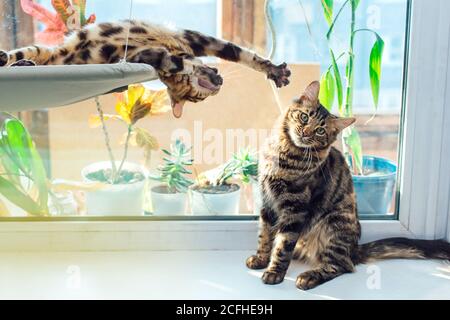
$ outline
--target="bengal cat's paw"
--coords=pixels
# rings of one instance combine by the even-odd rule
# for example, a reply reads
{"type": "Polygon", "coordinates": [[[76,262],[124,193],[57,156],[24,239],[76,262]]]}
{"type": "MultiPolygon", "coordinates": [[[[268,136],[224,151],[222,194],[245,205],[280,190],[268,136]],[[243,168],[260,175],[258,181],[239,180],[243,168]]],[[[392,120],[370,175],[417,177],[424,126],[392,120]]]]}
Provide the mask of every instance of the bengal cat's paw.
{"type": "Polygon", "coordinates": [[[0,67],[2,67],[6,65],[7,65],[8,61],[9,61],[9,57],[8,53],[2,50],[0,50],[0,67]]]}
{"type": "Polygon", "coordinates": [[[36,63],[30,60],[22,59],[24,60],[20,60],[10,65],[10,67],[23,67],[32,66],[36,66],[36,63]]]}
{"type": "Polygon", "coordinates": [[[274,285],[277,284],[281,283],[284,279],[285,275],[284,273],[278,273],[270,271],[267,271],[263,273],[262,280],[264,284],[274,285]]]}
{"type": "Polygon", "coordinates": [[[286,63],[284,63],[278,66],[273,65],[269,70],[268,74],[268,78],[274,81],[277,87],[281,87],[286,86],[290,83],[289,78],[291,76],[291,72],[288,68],[286,63]]]}
{"type": "Polygon", "coordinates": [[[246,264],[248,268],[255,270],[263,269],[267,267],[269,263],[269,261],[268,259],[264,259],[256,255],[252,255],[246,260],[246,264]]]}
{"type": "Polygon", "coordinates": [[[298,289],[305,290],[309,290],[314,288],[321,284],[322,284],[322,279],[321,274],[315,271],[308,271],[303,273],[298,276],[296,282],[296,286],[298,289]]]}

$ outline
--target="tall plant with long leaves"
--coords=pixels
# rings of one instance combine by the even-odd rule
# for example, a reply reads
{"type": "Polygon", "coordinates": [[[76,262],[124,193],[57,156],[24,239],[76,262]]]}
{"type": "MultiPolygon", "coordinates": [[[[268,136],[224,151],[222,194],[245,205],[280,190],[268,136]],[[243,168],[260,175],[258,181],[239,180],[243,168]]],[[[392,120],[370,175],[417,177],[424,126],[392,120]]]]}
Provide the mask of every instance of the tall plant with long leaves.
{"type": "MultiPolygon", "coordinates": [[[[369,74],[373,99],[374,110],[377,111],[379,97],[381,73],[382,59],[384,47],[384,41],[378,33],[371,29],[364,28],[358,29],[356,25],[356,13],[361,0],[346,0],[334,15],[334,0],[320,0],[322,5],[325,19],[329,27],[326,37],[328,41],[331,63],[329,67],[323,74],[321,78],[320,102],[329,110],[331,110],[337,97],[338,112],[340,116],[347,117],[353,117],[353,101],[355,85],[354,80],[354,68],[356,56],[354,49],[355,38],[358,34],[367,33],[374,35],[375,40],[371,50],[369,61],[369,74]],[[335,26],[339,19],[342,13],[345,9],[349,9],[351,13],[348,38],[349,43],[347,49],[343,52],[337,54],[331,46],[330,41],[334,34],[335,26]],[[343,76],[337,62],[346,57],[345,71],[345,75],[343,76]],[[345,87],[344,84],[344,77],[345,76],[345,87]]],[[[355,174],[363,174],[363,155],[360,137],[359,133],[355,127],[345,129],[342,136],[343,142],[343,149],[348,159],[352,159],[351,164],[355,174]]]]}
{"type": "MultiPolygon", "coordinates": [[[[30,135],[24,126],[21,121],[7,114],[2,114],[7,118],[1,123],[0,132],[0,194],[2,195],[12,203],[21,208],[29,214],[39,216],[48,214],[48,200],[49,190],[47,176],[42,160],[35,146],[30,135]]],[[[5,215],[5,212],[0,212],[0,215],[5,215]]],[[[3,211],[6,206],[2,205],[3,211]]]]}

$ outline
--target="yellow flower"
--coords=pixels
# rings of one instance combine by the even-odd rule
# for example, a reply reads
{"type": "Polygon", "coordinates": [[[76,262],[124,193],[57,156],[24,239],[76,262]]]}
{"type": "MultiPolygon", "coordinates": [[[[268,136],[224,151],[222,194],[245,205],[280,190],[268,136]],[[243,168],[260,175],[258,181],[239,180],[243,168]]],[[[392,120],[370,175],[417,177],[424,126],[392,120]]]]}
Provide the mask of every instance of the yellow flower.
{"type": "MultiPolygon", "coordinates": [[[[89,117],[88,121],[90,129],[91,128],[97,128],[101,126],[102,125],[101,120],[99,115],[91,114],[89,117]]],[[[121,120],[121,117],[117,115],[114,115],[106,114],[103,116],[105,121],[110,120],[121,120]]]]}
{"type": "Polygon", "coordinates": [[[127,91],[122,94],[118,95],[118,100],[116,106],[116,111],[127,124],[132,125],[149,114],[157,114],[168,111],[171,108],[168,106],[167,91],[156,91],[146,90],[144,86],[139,84],[129,86],[127,91]]]}

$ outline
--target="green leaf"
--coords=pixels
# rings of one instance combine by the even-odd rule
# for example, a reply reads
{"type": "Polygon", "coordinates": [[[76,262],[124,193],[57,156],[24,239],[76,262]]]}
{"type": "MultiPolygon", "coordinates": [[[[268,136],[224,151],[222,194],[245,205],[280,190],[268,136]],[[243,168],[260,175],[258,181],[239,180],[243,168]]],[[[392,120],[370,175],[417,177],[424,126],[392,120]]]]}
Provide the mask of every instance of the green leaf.
{"type": "Polygon", "coordinates": [[[349,148],[353,157],[354,162],[353,165],[355,165],[358,173],[362,175],[362,167],[363,157],[361,141],[359,134],[356,128],[355,127],[351,127],[344,130],[344,140],[346,144],[349,148]]]}
{"type": "Polygon", "coordinates": [[[326,35],[327,39],[329,40],[330,38],[335,25],[340,15],[345,7],[349,2],[351,0],[346,0],[340,8],[338,12],[334,18],[332,22],[326,35]]]}
{"type": "Polygon", "coordinates": [[[17,119],[7,119],[5,122],[5,130],[7,134],[8,143],[11,150],[18,158],[18,162],[22,164],[39,191],[38,203],[43,212],[48,210],[48,188],[46,171],[41,158],[35,147],[30,135],[21,122],[17,119]]]}
{"type": "Polygon", "coordinates": [[[384,48],[384,42],[382,38],[377,34],[376,35],[377,39],[376,40],[371,51],[369,65],[369,73],[370,77],[371,87],[375,110],[378,108],[379,96],[380,89],[381,73],[382,59],[384,48]]]}
{"type": "Polygon", "coordinates": [[[25,174],[30,174],[31,170],[31,161],[30,163],[31,156],[30,151],[28,147],[29,143],[28,144],[27,136],[23,127],[19,120],[15,119],[6,119],[4,126],[5,132],[3,133],[3,137],[7,143],[11,158],[16,161],[25,174]]]}
{"type": "Polygon", "coordinates": [[[359,5],[360,1],[361,0],[351,0],[352,2],[352,6],[353,10],[356,10],[359,5]]]}
{"type": "Polygon", "coordinates": [[[326,70],[328,71],[324,75],[323,73],[320,83],[320,87],[319,100],[322,105],[329,111],[332,109],[335,97],[335,86],[336,86],[334,78],[330,70],[326,70]]]}
{"type": "Polygon", "coordinates": [[[333,6],[334,0],[321,0],[322,5],[324,13],[325,18],[329,26],[331,26],[333,21],[333,6]]]}
{"type": "Polygon", "coordinates": [[[18,190],[15,185],[6,179],[0,176],[0,193],[11,202],[24,210],[28,213],[32,215],[41,215],[47,213],[41,209],[39,205],[35,202],[27,195],[18,190]]]}
{"type": "Polygon", "coordinates": [[[11,159],[7,145],[6,138],[0,137],[0,161],[5,174],[7,175],[9,181],[13,182],[16,185],[21,186],[20,179],[21,171],[16,162],[15,162],[11,159]]]}
{"type": "Polygon", "coordinates": [[[334,75],[336,87],[338,103],[338,106],[339,114],[342,114],[343,100],[343,89],[342,80],[335,56],[333,50],[330,50],[330,52],[332,60],[332,64],[334,75]]]}

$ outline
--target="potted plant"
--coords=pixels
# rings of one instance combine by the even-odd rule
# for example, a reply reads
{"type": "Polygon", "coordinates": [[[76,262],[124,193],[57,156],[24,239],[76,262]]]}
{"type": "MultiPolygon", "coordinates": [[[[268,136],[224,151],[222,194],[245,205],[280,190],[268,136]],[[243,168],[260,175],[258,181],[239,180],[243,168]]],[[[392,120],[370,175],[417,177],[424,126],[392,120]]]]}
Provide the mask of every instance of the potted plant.
{"type": "Polygon", "coordinates": [[[1,120],[0,135],[0,216],[26,216],[75,215],[79,213],[80,205],[75,196],[75,192],[99,190],[104,186],[100,183],[84,183],[62,180],[49,180],[40,155],[31,136],[21,121],[8,113],[2,112],[0,116],[1,120]]]}
{"type": "Polygon", "coordinates": [[[127,91],[117,95],[118,100],[116,107],[117,114],[111,115],[104,114],[98,99],[96,97],[98,115],[92,115],[89,120],[91,127],[102,127],[109,160],[90,164],[82,170],[82,176],[85,181],[94,182],[100,182],[106,184],[107,188],[86,193],[86,209],[88,215],[143,215],[144,191],[146,184],[147,169],[142,165],[126,162],[129,146],[132,142],[145,149],[148,158],[149,151],[159,149],[156,139],[145,129],[136,127],[137,122],[148,115],[155,114],[167,111],[167,95],[165,91],[154,92],[146,89],[141,84],[129,86],[127,91]],[[120,161],[116,161],[111,147],[109,135],[106,125],[106,120],[118,120],[125,124],[127,129],[124,141],[124,149],[120,161]]]}
{"type": "Polygon", "coordinates": [[[232,162],[233,171],[235,172],[234,177],[238,179],[242,183],[243,187],[244,195],[247,201],[247,208],[252,211],[254,215],[259,215],[262,204],[261,187],[260,189],[258,178],[258,162],[257,153],[247,148],[243,148],[233,155],[231,162],[232,162]]]}
{"type": "MultiPolygon", "coordinates": [[[[334,17],[333,10],[334,0],[321,0],[325,18],[329,26],[329,29],[326,36],[329,44],[329,51],[331,59],[331,64],[321,78],[320,102],[331,111],[336,95],[339,115],[343,117],[353,117],[354,77],[354,65],[356,57],[354,50],[354,41],[356,36],[363,33],[369,33],[375,36],[375,41],[371,50],[369,61],[369,74],[375,111],[377,110],[379,98],[382,58],[385,43],[378,33],[370,29],[365,28],[357,29],[356,24],[356,14],[360,0],[349,0],[345,1],[334,17]],[[349,31],[349,46],[343,53],[336,54],[329,42],[334,33],[334,28],[342,12],[348,6],[350,10],[351,16],[349,31]],[[345,85],[338,65],[338,61],[346,58],[345,71],[345,85]]],[[[392,161],[379,157],[363,155],[360,137],[356,128],[352,127],[344,130],[342,138],[343,151],[353,171],[353,179],[357,198],[358,210],[360,214],[387,214],[393,196],[397,167],[392,161]]]]}
{"type": "MultiPolygon", "coordinates": [[[[11,203],[23,210],[25,213],[34,216],[43,216],[48,215],[49,209],[48,205],[49,199],[49,185],[47,179],[47,174],[40,156],[29,133],[26,129],[21,121],[6,113],[2,113],[2,123],[0,131],[0,194],[11,203]]],[[[0,200],[0,216],[6,216],[10,214],[6,204],[0,200]]]]}
{"type": "Polygon", "coordinates": [[[193,162],[191,155],[191,148],[187,148],[185,144],[181,140],[177,139],[171,146],[170,151],[163,149],[162,151],[168,156],[163,159],[164,163],[158,169],[160,175],[151,178],[164,184],[156,186],[151,189],[151,196],[153,208],[153,215],[161,216],[181,214],[185,214],[187,203],[187,191],[189,186],[194,182],[186,176],[192,174],[186,167],[192,166],[193,162]]]}
{"type": "Polygon", "coordinates": [[[256,177],[258,168],[256,160],[248,150],[242,150],[238,153],[233,155],[231,159],[226,163],[218,168],[203,173],[199,178],[197,183],[191,187],[191,206],[192,214],[197,215],[219,215],[238,214],[240,202],[240,186],[236,183],[231,182],[231,178],[236,178],[245,183],[249,183],[256,177]]]}

